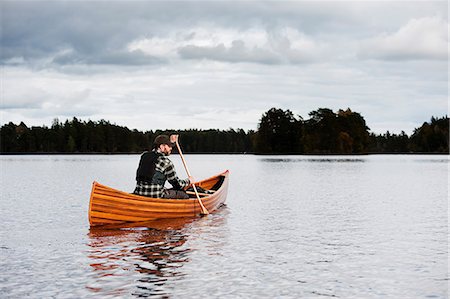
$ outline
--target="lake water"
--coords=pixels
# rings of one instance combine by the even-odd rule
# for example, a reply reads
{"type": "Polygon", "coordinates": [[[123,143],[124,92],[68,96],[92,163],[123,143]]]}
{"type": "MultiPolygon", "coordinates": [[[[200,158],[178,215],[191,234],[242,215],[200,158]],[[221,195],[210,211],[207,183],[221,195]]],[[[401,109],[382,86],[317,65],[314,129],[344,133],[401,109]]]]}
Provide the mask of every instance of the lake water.
{"type": "MultiPolygon", "coordinates": [[[[191,172],[198,179],[206,178],[227,169],[231,172],[227,205],[217,212],[202,218],[164,223],[156,226],[106,230],[89,228],[88,207],[91,185],[94,180],[125,191],[132,191],[139,155],[58,155],[54,156],[1,156],[0,298],[131,298],[135,297],[194,298],[448,298],[448,200],[449,156],[264,156],[242,155],[185,155],[191,172]]],[[[179,156],[173,155],[173,160],[181,177],[186,177],[179,156]]]]}

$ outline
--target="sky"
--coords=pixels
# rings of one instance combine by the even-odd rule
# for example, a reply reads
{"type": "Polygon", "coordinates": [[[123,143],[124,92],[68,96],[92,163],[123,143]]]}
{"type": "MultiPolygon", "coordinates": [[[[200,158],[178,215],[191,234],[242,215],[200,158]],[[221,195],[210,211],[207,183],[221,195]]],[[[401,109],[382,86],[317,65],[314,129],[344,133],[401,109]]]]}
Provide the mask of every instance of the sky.
{"type": "Polygon", "coordinates": [[[144,131],[159,129],[232,129],[256,130],[262,114],[273,107],[290,110],[307,120],[311,111],[326,107],[335,111],[348,108],[363,115],[371,132],[380,134],[387,132],[410,134],[433,116],[440,117],[448,115],[448,61],[449,29],[447,1],[166,1],[1,1],[1,40],[0,63],[1,69],[0,124],[25,122],[29,126],[50,126],[56,117],[61,121],[75,117],[84,121],[105,119],[115,124],[144,131]]]}

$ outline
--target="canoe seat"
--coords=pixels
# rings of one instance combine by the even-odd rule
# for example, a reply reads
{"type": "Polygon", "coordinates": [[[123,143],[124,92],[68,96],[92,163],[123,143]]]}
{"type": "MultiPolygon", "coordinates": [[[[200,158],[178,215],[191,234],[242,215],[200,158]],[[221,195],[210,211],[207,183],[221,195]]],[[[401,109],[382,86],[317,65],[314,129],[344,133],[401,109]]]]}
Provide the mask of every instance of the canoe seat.
{"type": "MultiPolygon", "coordinates": [[[[199,193],[206,195],[210,195],[214,193],[215,191],[216,190],[211,190],[205,189],[201,187],[196,185],[195,187],[196,187],[198,193],[201,194],[199,193]]],[[[193,187],[191,187],[186,190],[186,191],[189,195],[189,192],[193,192],[195,195],[195,191],[194,191],[193,187]]]]}
{"type": "MultiPolygon", "coordinates": [[[[196,195],[194,191],[187,191],[185,192],[189,195],[194,195],[193,197],[197,196],[196,195]]],[[[198,192],[199,196],[208,196],[212,194],[209,193],[204,193],[198,192]]]]}

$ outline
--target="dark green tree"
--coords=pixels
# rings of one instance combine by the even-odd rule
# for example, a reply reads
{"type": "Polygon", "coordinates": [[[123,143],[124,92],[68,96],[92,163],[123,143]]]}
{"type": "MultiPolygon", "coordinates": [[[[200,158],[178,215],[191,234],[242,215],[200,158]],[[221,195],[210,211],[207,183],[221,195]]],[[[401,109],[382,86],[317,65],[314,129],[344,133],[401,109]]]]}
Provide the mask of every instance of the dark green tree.
{"type": "Polygon", "coordinates": [[[9,123],[2,126],[0,134],[0,146],[1,152],[18,152],[19,150],[19,146],[17,140],[18,138],[16,130],[17,126],[14,123],[10,122],[9,123]]]}
{"type": "Polygon", "coordinates": [[[426,122],[419,128],[416,129],[411,137],[411,150],[418,152],[426,152],[445,153],[449,153],[449,119],[446,115],[445,117],[439,118],[432,117],[430,123],[426,122]]]}
{"type": "Polygon", "coordinates": [[[63,123],[56,118],[50,127],[29,127],[22,121],[18,126],[11,122],[0,127],[0,153],[35,153],[42,152],[53,153],[70,152],[89,153],[95,152],[102,153],[139,152],[150,149],[154,138],[160,134],[179,133],[183,151],[191,153],[253,153],[251,152],[278,154],[299,153],[318,154],[361,153],[367,152],[380,153],[422,152],[449,153],[449,120],[448,116],[441,118],[432,117],[430,122],[426,122],[409,137],[404,131],[397,135],[387,132],[381,135],[369,134],[364,118],[358,113],[353,112],[349,109],[334,113],[331,109],[323,108],[310,112],[310,119],[305,121],[299,116],[294,116],[290,110],[272,108],[263,114],[256,132],[251,130],[247,132],[241,129],[219,130],[215,129],[203,130],[196,129],[182,130],[159,130],[143,132],[112,124],[106,120],[94,121],[84,121],[74,118],[63,123]]]}
{"type": "Polygon", "coordinates": [[[265,113],[264,113],[260,121],[256,135],[256,152],[261,153],[300,153],[301,126],[301,120],[296,118],[290,110],[285,110],[274,108],[272,108],[265,113]]]}
{"type": "Polygon", "coordinates": [[[306,153],[334,153],[338,152],[338,136],[339,132],[337,116],[331,109],[321,108],[317,110],[309,113],[310,119],[305,121],[304,125],[303,142],[306,153]]]}
{"type": "Polygon", "coordinates": [[[377,135],[373,133],[370,134],[369,139],[369,152],[374,153],[406,153],[410,151],[410,139],[403,130],[399,135],[395,134],[391,134],[388,130],[386,133],[381,135],[377,135]]]}
{"type": "Polygon", "coordinates": [[[337,128],[339,129],[338,140],[338,153],[363,153],[367,151],[369,142],[369,137],[368,128],[364,119],[359,113],[353,112],[349,108],[346,110],[339,110],[337,114],[337,128]]]}
{"type": "Polygon", "coordinates": [[[340,154],[363,153],[367,151],[369,140],[368,128],[364,119],[359,113],[353,112],[348,108],[347,110],[340,110],[336,114],[330,109],[324,107],[309,113],[310,119],[304,122],[303,142],[306,153],[321,154],[340,154]]]}

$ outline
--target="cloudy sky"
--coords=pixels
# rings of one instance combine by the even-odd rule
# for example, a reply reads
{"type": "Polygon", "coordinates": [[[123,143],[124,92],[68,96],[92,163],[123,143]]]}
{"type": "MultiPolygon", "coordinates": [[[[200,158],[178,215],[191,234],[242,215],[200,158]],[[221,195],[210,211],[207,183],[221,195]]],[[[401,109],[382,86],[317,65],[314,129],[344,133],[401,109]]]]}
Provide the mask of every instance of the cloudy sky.
{"type": "Polygon", "coordinates": [[[231,128],[256,129],[262,114],[272,107],[287,109],[307,119],[308,113],[319,108],[344,109],[348,107],[364,116],[372,132],[383,133],[387,130],[398,134],[402,129],[408,134],[433,116],[445,116],[448,112],[448,58],[449,30],[447,1],[361,1],[357,2],[325,1],[180,1],[1,1],[1,44],[0,61],[1,69],[0,124],[23,121],[29,125],[51,125],[53,119],[108,120],[113,123],[141,130],[160,129],[211,128],[226,129],[231,128]]]}

